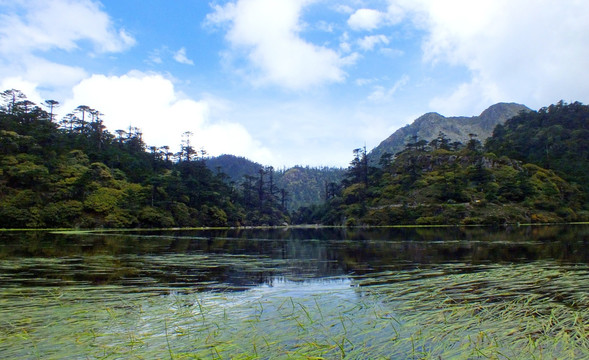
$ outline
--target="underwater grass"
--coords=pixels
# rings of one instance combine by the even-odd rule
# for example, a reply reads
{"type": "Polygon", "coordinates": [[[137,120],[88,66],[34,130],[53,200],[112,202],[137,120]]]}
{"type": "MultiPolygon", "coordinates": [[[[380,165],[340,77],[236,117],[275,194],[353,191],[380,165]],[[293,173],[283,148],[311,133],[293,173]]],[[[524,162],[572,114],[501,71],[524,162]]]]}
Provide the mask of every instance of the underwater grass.
{"type": "Polygon", "coordinates": [[[146,288],[123,286],[80,286],[9,288],[0,290],[0,357],[42,359],[87,358],[244,359],[391,359],[572,359],[589,358],[589,268],[585,265],[566,265],[543,261],[524,264],[482,266],[475,268],[461,264],[449,264],[400,272],[389,271],[346,279],[336,278],[304,282],[293,282],[278,278],[271,284],[240,292],[197,291],[187,288],[146,288]]]}

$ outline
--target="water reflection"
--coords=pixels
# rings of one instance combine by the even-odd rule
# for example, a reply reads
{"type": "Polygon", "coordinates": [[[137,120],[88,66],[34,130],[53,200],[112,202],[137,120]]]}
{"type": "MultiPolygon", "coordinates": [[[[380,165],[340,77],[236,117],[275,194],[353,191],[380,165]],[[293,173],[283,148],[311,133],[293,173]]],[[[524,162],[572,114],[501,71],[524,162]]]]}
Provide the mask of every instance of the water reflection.
{"type": "Polygon", "coordinates": [[[434,268],[441,264],[461,263],[468,266],[553,260],[563,263],[589,263],[589,226],[581,225],[562,226],[519,227],[495,229],[483,228],[460,228],[322,229],[308,228],[190,231],[153,231],[101,232],[68,235],[44,232],[5,232],[0,234],[0,286],[114,285],[150,291],[154,288],[185,288],[195,290],[245,290],[260,284],[274,285],[278,278],[297,283],[312,279],[359,276],[386,271],[408,270],[416,268],[434,268]]]}

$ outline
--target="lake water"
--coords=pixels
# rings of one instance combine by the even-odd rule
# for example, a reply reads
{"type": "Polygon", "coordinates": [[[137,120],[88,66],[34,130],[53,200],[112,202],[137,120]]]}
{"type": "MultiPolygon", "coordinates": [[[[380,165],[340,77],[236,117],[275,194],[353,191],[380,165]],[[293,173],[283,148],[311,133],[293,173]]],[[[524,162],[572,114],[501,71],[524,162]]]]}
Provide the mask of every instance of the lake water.
{"type": "Polygon", "coordinates": [[[125,358],[350,358],[432,359],[463,358],[589,358],[589,225],[494,228],[463,228],[311,229],[232,230],[118,231],[77,233],[27,232],[0,232],[0,359],[125,358]]]}

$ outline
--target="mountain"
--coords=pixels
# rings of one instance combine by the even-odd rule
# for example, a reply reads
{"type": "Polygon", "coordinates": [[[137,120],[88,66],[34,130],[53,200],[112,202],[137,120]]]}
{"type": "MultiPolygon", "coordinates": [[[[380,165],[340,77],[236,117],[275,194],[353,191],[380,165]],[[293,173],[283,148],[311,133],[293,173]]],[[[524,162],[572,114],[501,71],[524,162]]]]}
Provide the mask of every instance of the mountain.
{"type": "Polygon", "coordinates": [[[589,194],[589,174],[587,170],[589,166],[589,106],[576,102],[568,104],[560,102],[541,109],[520,114],[510,119],[495,129],[493,136],[488,139],[486,146],[489,152],[492,152],[498,156],[506,156],[521,161],[535,164],[544,168],[553,170],[564,179],[580,186],[589,194]]]}
{"type": "MultiPolygon", "coordinates": [[[[203,159],[194,155],[194,149],[185,145],[179,154],[170,154],[167,148],[147,147],[138,128],[112,135],[97,116],[88,121],[83,121],[74,115],[58,123],[54,122],[51,115],[30,101],[12,103],[11,98],[26,98],[19,90],[7,90],[1,94],[9,101],[0,105],[0,228],[95,228],[174,227],[275,225],[290,221],[279,198],[268,196],[272,189],[264,183],[252,191],[252,187],[237,189],[226,182],[227,175],[207,169],[203,159]]],[[[85,115],[88,109],[80,107],[85,115]]]]}
{"type": "MultiPolygon", "coordinates": [[[[278,170],[272,169],[277,188],[286,190],[287,198],[287,206],[289,210],[296,210],[301,207],[322,203],[325,199],[325,189],[328,184],[333,183],[340,183],[346,170],[339,168],[322,167],[318,168],[306,166],[295,166],[291,168],[278,170]]],[[[260,170],[269,171],[269,167],[265,166],[242,157],[231,155],[222,155],[206,159],[207,166],[213,171],[220,172],[228,175],[231,181],[241,185],[244,181],[244,176],[250,176],[257,179],[260,175],[260,170]]]]}
{"type": "Polygon", "coordinates": [[[216,172],[219,171],[229,176],[230,180],[237,183],[240,183],[246,175],[255,177],[264,166],[258,163],[252,161],[247,158],[224,154],[216,157],[211,157],[206,160],[207,167],[211,170],[216,172]]]}
{"type": "Polygon", "coordinates": [[[491,136],[496,125],[505,123],[505,121],[517,115],[523,111],[529,113],[530,109],[524,105],[513,103],[498,103],[483,111],[479,116],[467,117],[446,117],[434,112],[425,114],[418,118],[411,124],[399,129],[373,149],[369,155],[370,163],[377,164],[384,153],[396,154],[404,149],[406,144],[415,136],[421,140],[430,141],[437,137],[440,132],[444,133],[451,143],[457,141],[465,144],[470,138],[469,134],[476,134],[478,139],[482,142],[486,139],[491,136]]]}
{"type": "Polygon", "coordinates": [[[332,183],[339,184],[343,178],[346,170],[339,168],[331,168],[327,167],[317,168],[296,166],[277,173],[277,183],[279,187],[285,189],[288,195],[288,210],[296,210],[304,206],[308,206],[322,203],[326,198],[326,187],[332,183]]]}

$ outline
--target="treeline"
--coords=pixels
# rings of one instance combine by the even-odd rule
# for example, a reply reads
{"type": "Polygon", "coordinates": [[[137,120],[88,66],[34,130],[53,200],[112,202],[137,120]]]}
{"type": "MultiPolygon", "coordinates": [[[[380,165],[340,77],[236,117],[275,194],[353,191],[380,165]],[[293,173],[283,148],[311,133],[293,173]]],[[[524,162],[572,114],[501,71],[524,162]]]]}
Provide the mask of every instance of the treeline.
{"type": "Polygon", "coordinates": [[[589,129],[589,107],[579,102],[568,104],[561,101],[555,104],[542,108],[538,111],[521,113],[517,116],[510,119],[503,125],[498,125],[495,129],[493,136],[486,141],[486,149],[491,152],[502,155],[528,163],[532,163],[547,169],[551,169],[568,181],[578,185],[587,193],[589,189],[589,129]]]}
{"type": "Polygon", "coordinates": [[[104,126],[100,111],[81,105],[59,120],[53,114],[59,102],[49,99],[40,106],[30,101],[18,89],[1,92],[0,121],[0,228],[48,228],[246,226],[309,223],[356,226],[407,224],[490,224],[578,221],[588,221],[589,165],[589,107],[577,102],[569,104],[563,102],[535,111],[523,112],[495,128],[493,136],[483,145],[473,133],[465,144],[450,140],[443,132],[430,142],[413,136],[407,142],[404,150],[396,154],[383,154],[376,167],[365,148],[356,149],[348,169],[296,167],[280,170],[254,163],[242,158],[227,156],[209,159],[204,150],[196,147],[189,132],[184,133],[178,152],[172,152],[169,146],[156,147],[145,145],[139,128],[118,129],[113,134],[104,126]]]}
{"type": "MultiPolygon", "coordinates": [[[[276,170],[272,169],[274,176],[275,182],[281,190],[284,190],[286,207],[291,211],[295,211],[301,207],[315,204],[319,204],[325,201],[330,191],[329,185],[333,183],[338,183],[342,180],[346,170],[342,168],[329,167],[294,166],[290,168],[284,168],[276,170]]],[[[255,177],[259,174],[260,170],[270,168],[251,161],[245,158],[232,155],[221,155],[207,159],[207,165],[211,170],[224,172],[229,176],[231,181],[238,183],[243,181],[247,177],[255,177]]]]}
{"type": "Polygon", "coordinates": [[[579,103],[567,104],[561,102],[535,112],[523,112],[496,128],[492,137],[487,140],[484,146],[473,133],[466,144],[450,142],[443,132],[430,142],[413,137],[408,142],[404,150],[396,154],[383,154],[378,166],[370,166],[366,149],[356,149],[344,180],[325,204],[303,208],[292,216],[298,221],[338,225],[446,224],[490,224],[579,221],[589,221],[587,194],[589,187],[589,176],[586,170],[589,165],[589,108],[579,103]]]}
{"type": "Polygon", "coordinates": [[[277,225],[290,221],[281,192],[273,180],[273,170],[267,169],[241,183],[230,182],[227,175],[219,171],[211,171],[206,165],[206,151],[195,148],[189,132],[184,134],[179,153],[171,152],[169,146],[158,147],[148,146],[144,143],[140,129],[133,127],[112,133],[104,126],[100,112],[87,106],[80,106],[58,121],[54,117],[54,111],[59,103],[50,99],[44,103],[45,109],[27,99],[23,93],[15,89],[2,92],[3,103],[0,110],[0,227],[7,228],[76,227],[84,228],[105,227],[163,227],[277,225]]]}

